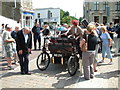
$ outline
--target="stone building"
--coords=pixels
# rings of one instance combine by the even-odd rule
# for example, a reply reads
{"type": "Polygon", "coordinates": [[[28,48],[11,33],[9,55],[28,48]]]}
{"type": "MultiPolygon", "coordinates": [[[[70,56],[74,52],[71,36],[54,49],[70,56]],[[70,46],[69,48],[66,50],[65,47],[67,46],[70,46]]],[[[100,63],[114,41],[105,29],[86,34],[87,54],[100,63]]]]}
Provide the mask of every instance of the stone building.
{"type": "Polygon", "coordinates": [[[21,8],[20,2],[7,2],[3,1],[1,2],[0,3],[0,9],[1,7],[0,11],[0,15],[4,16],[8,18],[13,19],[17,21],[21,20],[20,19],[20,15],[21,17],[20,12],[20,6],[21,8]]]}
{"type": "Polygon", "coordinates": [[[0,15],[2,15],[2,2],[0,0],[0,15]]]}
{"type": "Polygon", "coordinates": [[[94,1],[96,0],[91,1],[88,1],[88,0],[84,2],[84,8],[83,6],[84,10],[84,18],[85,18],[90,22],[96,22],[105,24],[110,22],[119,23],[120,23],[120,1],[116,1],[118,0],[114,1],[110,2],[112,1],[109,1],[105,0],[107,1],[104,0],[99,2],[99,0],[94,1]]]}
{"type": "Polygon", "coordinates": [[[33,15],[34,13],[32,9],[32,0],[12,0],[10,1],[6,0],[2,0],[0,3],[0,15],[2,15],[3,16],[14,20],[20,22],[22,28],[23,27],[28,26],[28,27],[32,27],[33,25],[33,15]]]}
{"type": "Polygon", "coordinates": [[[32,5],[32,0],[21,0],[21,21],[22,27],[28,26],[28,27],[32,28],[33,26],[33,21],[34,13],[32,5]]]}

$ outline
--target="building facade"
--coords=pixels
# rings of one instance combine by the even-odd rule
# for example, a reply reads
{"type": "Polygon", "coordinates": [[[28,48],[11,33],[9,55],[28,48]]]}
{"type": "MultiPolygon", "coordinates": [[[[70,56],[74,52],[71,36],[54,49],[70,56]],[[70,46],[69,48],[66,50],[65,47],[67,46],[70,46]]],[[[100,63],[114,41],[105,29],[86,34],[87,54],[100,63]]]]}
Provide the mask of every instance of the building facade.
{"type": "Polygon", "coordinates": [[[21,0],[21,21],[20,19],[21,23],[21,26],[24,27],[26,26],[32,28],[33,26],[33,22],[34,18],[33,20],[34,14],[34,12],[32,8],[32,0],[21,0]]]}
{"type": "Polygon", "coordinates": [[[0,15],[2,15],[2,2],[0,0],[0,15]]]}
{"type": "Polygon", "coordinates": [[[21,26],[20,27],[22,28],[26,26],[30,27],[31,29],[33,26],[33,18],[34,12],[32,8],[32,0],[14,0],[10,2],[8,1],[4,1],[2,0],[2,2],[0,2],[0,12],[1,10],[0,15],[14,20],[20,23],[21,26]]]}
{"type": "Polygon", "coordinates": [[[34,23],[38,23],[37,22],[41,24],[39,25],[48,24],[52,24],[50,25],[56,24],[60,24],[60,8],[42,8],[38,9],[33,10],[35,11],[34,14],[34,23]]]}
{"type": "Polygon", "coordinates": [[[1,3],[0,1],[0,9],[1,7],[0,11],[0,15],[8,18],[13,19],[17,21],[21,20],[20,19],[20,15],[21,17],[20,12],[20,6],[21,8],[20,2],[6,2],[2,1],[1,3]]]}
{"type": "Polygon", "coordinates": [[[107,2],[104,0],[103,2],[99,2],[94,0],[95,1],[89,2],[90,1],[84,2],[84,8],[83,6],[84,10],[84,18],[85,18],[90,22],[96,22],[106,24],[110,22],[114,22],[116,25],[116,23],[120,23],[120,1],[111,2],[107,1],[107,2]]]}

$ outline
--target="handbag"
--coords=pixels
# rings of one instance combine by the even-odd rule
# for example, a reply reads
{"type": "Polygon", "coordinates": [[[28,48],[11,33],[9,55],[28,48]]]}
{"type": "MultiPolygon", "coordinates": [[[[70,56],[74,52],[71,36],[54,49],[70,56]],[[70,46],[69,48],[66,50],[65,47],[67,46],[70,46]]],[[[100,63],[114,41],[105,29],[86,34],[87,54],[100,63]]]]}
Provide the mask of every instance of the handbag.
{"type": "MultiPolygon", "coordinates": [[[[110,43],[112,47],[113,42],[112,38],[110,38],[110,43]]],[[[105,33],[106,36],[109,40],[108,36],[109,35],[105,33]]]]}
{"type": "Polygon", "coordinates": [[[98,44],[102,43],[103,41],[101,37],[99,35],[98,40],[98,44]]]}
{"type": "Polygon", "coordinates": [[[84,52],[88,51],[87,50],[87,43],[83,43],[81,47],[81,51],[84,52]]]}
{"type": "MultiPolygon", "coordinates": [[[[87,43],[85,39],[83,37],[80,41],[80,48],[82,52],[86,52],[88,48],[87,47],[87,43]]],[[[87,36],[87,38],[88,38],[88,37],[87,36]]]]}

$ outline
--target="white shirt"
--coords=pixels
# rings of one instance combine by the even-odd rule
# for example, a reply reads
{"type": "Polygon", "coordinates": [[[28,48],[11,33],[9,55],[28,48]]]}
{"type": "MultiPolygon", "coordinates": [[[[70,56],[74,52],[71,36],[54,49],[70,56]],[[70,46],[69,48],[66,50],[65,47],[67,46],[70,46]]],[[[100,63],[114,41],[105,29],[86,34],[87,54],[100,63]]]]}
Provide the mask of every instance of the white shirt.
{"type": "Polygon", "coordinates": [[[77,28],[75,28],[75,35],[77,32],[77,28]]]}
{"type": "Polygon", "coordinates": [[[94,34],[95,32],[95,36],[99,37],[97,31],[95,29],[94,34]]]}
{"type": "Polygon", "coordinates": [[[23,33],[25,39],[25,43],[27,43],[28,38],[28,34],[24,34],[24,30],[23,33]]]}

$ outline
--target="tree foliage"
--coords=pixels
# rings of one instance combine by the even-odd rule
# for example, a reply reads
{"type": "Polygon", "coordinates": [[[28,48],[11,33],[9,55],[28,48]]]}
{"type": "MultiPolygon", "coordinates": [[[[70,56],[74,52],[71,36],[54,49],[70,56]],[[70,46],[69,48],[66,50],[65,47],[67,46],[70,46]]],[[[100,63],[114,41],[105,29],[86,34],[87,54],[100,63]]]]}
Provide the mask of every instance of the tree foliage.
{"type": "Polygon", "coordinates": [[[83,17],[80,17],[79,20],[79,26],[80,24],[83,19],[83,17]]]}
{"type": "Polygon", "coordinates": [[[69,12],[67,10],[64,14],[64,16],[69,16],[69,12]]]}
{"type": "Polygon", "coordinates": [[[60,18],[61,20],[64,16],[64,12],[61,8],[60,13],[60,18]]]}
{"type": "Polygon", "coordinates": [[[60,14],[61,24],[64,23],[66,23],[70,25],[70,20],[71,22],[74,18],[74,20],[78,20],[76,17],[72,16],[71,17],[68,11],[63,11],[61,8],[60,14]]]}

